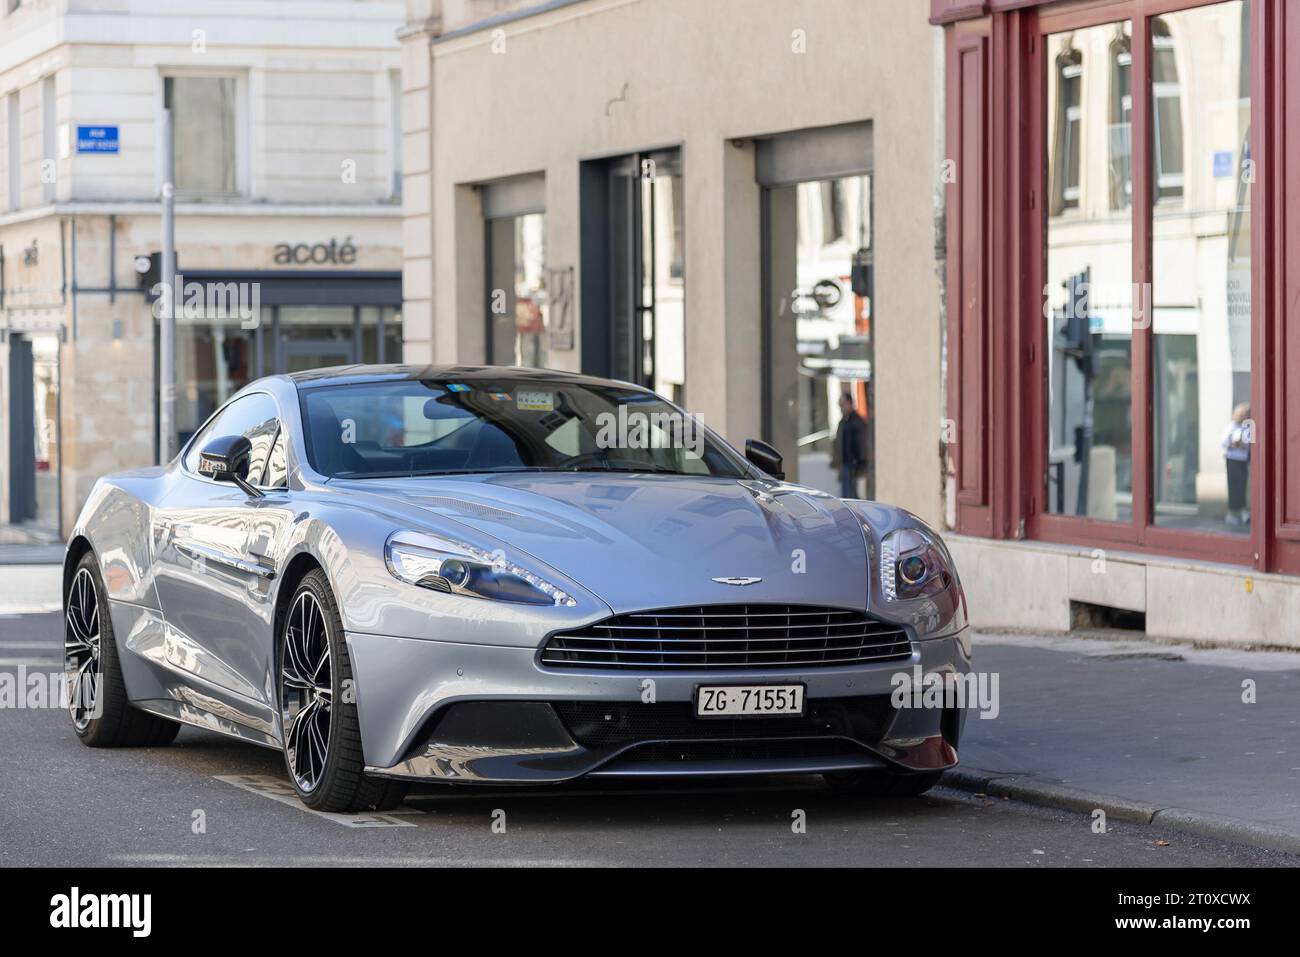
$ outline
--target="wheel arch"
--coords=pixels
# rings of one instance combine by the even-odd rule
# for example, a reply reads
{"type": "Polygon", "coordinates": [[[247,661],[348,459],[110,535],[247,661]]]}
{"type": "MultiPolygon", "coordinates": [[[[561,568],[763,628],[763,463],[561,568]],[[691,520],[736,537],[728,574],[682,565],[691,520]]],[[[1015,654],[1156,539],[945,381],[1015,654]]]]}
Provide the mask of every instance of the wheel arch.
{"type": "Polygon", "coordinates": [[[272,622],[274,640],[277,650],[281,637],[282,625],[292,599],[304,577],[314,570],[325,571],[324,564],[309,551],[300,551],[291,558],[282,572],[280,586],[277,593],[272,622]]]}
{"type": "Polygon", "coordinates": [[[67,593],[78,564],[86,554],[96,554],[93,546],[88,537],[82,533],[76,533],[70,540],[66,549],[63,563],[61,595],[66,613],[67,593]]]}

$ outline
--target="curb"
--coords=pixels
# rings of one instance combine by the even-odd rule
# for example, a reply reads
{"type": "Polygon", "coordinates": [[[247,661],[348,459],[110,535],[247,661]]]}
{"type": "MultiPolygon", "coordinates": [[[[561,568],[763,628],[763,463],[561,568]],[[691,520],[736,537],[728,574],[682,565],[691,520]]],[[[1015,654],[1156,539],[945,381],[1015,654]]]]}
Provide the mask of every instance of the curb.
{"type": "Polygon", "coordinates": [[[1010,775],[970,768],[955,768],[945,772],[940,783],[945,786],[964,791],[1011,799],[1046,807],[1085,813],[1101,808],[1110,819],[1162,827],[1189,834],[1281,852],[1300,855],[1300,835],[1263,824],[1216,814],[1154,804],[1077,788],[1025,775],[1010,775]]]}

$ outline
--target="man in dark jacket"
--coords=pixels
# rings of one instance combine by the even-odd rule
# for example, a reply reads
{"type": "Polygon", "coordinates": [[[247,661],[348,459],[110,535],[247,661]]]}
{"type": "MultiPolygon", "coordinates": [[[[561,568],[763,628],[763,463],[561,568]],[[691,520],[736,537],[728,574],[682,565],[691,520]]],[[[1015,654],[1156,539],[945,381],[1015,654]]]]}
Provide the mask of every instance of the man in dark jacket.
{"type": "Polygon", "coordinates": [[[865,474],[867,467],[867,422],[857,413],[851,394],[842,393],[839,400],[841,419],[836,433],[832,455],[832,467],[839,470],[841,498],[859,498],[858,480],[865,474]]]}

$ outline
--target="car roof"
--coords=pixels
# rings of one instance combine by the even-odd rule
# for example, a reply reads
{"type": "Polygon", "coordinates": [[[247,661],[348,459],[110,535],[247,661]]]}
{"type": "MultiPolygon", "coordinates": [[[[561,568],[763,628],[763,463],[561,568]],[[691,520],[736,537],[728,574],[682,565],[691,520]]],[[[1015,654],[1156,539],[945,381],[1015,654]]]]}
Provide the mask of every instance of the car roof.
{"type": "Polygon", "coordinates": [[[372,364],[353,364],[292,373],[288,375],[298,388],[390,381],[420,380],[425,381],[494,381],[504,379],[596,386],[612,386],[636,389],[643,388],[630,383],[563,371],[514,366],[462,365],[372,364]]]}

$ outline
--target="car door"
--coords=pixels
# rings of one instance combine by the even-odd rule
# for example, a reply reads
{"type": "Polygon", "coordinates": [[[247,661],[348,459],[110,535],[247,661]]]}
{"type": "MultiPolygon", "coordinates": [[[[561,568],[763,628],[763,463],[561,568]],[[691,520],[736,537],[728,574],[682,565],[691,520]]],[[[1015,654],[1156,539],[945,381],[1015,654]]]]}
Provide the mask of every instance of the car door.
{"type": "MultiPolygon", "coordinates": [[[[254,498],[231,482],[219,482],[197,474],[198,454],[208,441],[229,435],[245,435],[252,445],[247,480],[254,486],[262,486],[282,422],[274,398],[266,393],[251,393],[236,398],[213,417],[187,449],[172,487],[154,518],[156,543],[155,578],[160,604],[168,624],[167,659],[170,666],[198,677],[204,690],[229,692],[218,698],[238,713],[227,715],[234,720],[251,719],[261,729],[272,708],[265,669],[271,639],[267,624],[276,569],[252,549],[253,519],[265,499],[254,498]],[[240,711],[241,701],[251,706],[240,711]]],[[[283,499],[288,489],[280,488],[273,493],[283,499]]]]}

